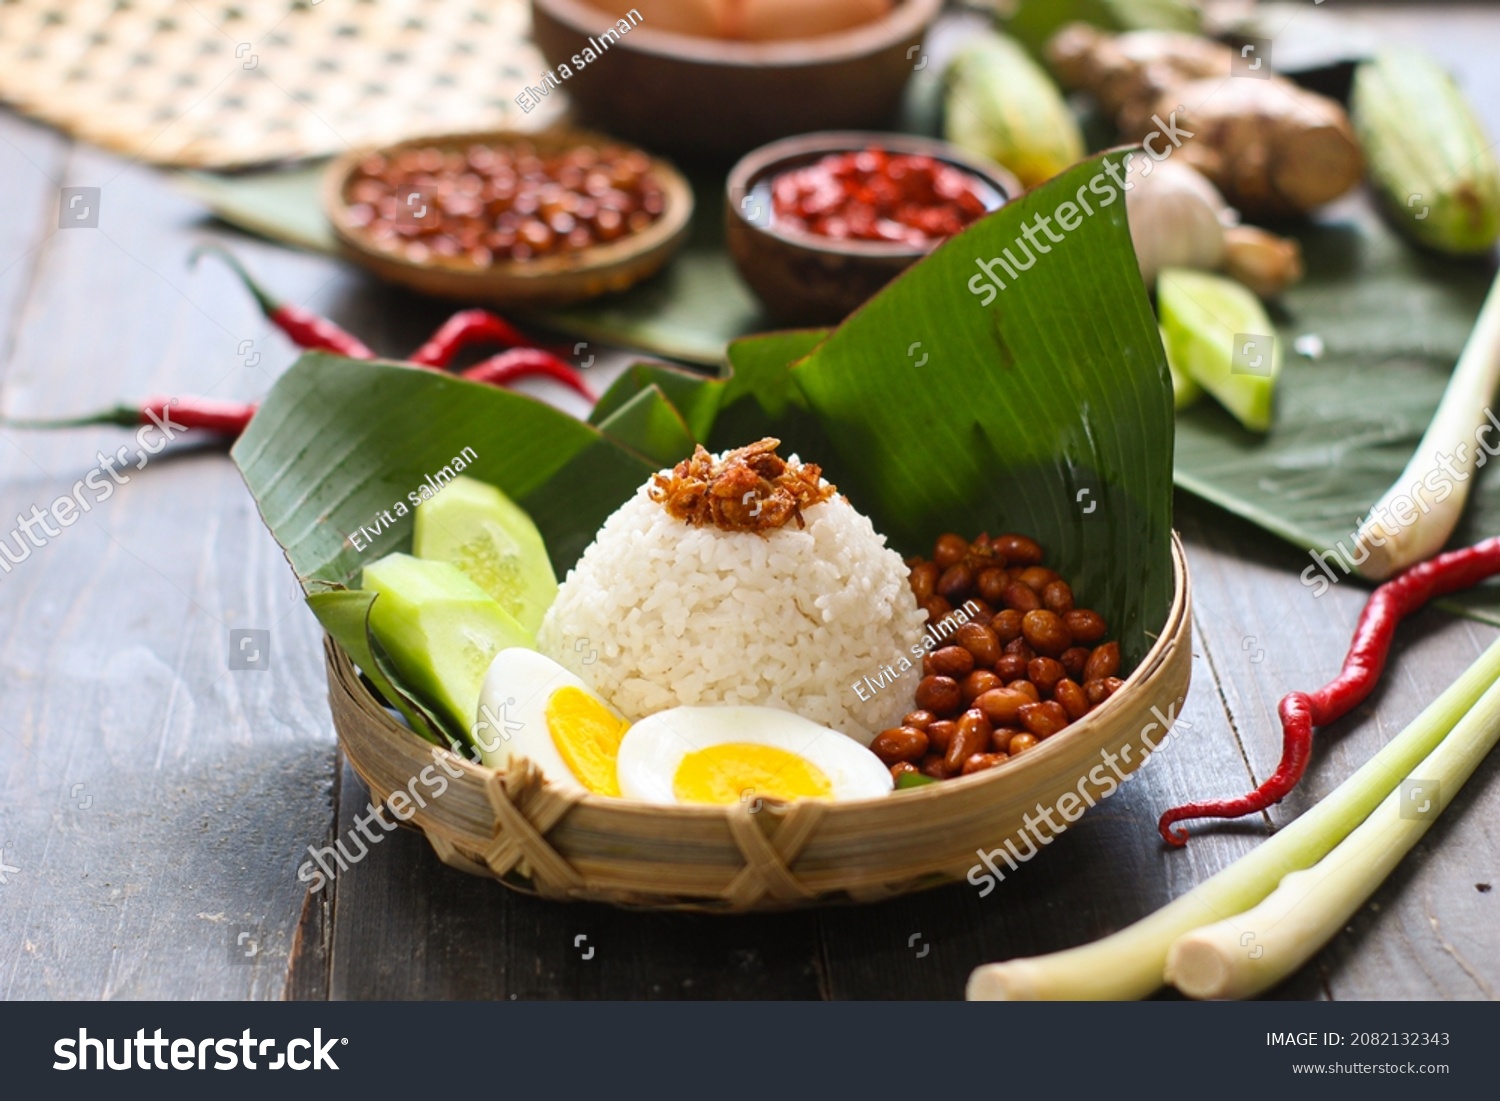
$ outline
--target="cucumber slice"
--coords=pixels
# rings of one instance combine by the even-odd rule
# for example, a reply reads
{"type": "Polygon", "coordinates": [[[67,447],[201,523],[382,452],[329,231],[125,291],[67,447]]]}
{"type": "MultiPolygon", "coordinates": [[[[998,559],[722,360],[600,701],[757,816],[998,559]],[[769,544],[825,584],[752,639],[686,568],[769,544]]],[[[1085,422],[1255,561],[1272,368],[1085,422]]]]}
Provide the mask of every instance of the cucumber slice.
{"type": "Polygon", "coordinates": [[[450,563],[422,560],[397,552],[363,568],[362,589],[377,593],[370,612],[371,629],[409,686],[438,709],[467,740],[476,715],[481,686],[496,653],[510,647],[535,648],[533,635],[450,563]]]}
{"type": "Polygon", "coordinates": [[[1271,427],[1274,392],[1283,362],[1275,329],[1258,298],[1240,283],[1225,277],[1186,269],[1170,269],[1161,273],[1158,283],[1158,307],[1170,361],[1198,382],[1247,429],[1264,433],[1271,427]]]}
{"type": "Polygon", "coordinates": [[[413,554],[420,558],[452,563],[531,633],[538,629],[559,588],[542,537],[528,515],[495,486],[460,475],[444,485],[438,494],[416,508],[413,554]]]}

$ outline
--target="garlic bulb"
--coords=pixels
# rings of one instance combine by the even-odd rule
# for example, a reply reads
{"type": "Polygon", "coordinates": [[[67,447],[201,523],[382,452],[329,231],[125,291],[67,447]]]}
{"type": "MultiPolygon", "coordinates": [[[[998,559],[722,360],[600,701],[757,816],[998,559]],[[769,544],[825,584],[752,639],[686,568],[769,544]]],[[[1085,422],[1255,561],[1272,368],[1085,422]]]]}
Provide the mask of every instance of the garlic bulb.
{"type": "Polygon", "coordinates": [[[1155,163],[1148,174],[1139,174],[1125,196],[1132,238],[1145,285],[1154,287],[1160,270],[1176,267],[1210,271],[1220,269],[1225,259],[1224,228],[1236,224],[1238,217],[1207,178],[1189,166],[1168,160],[1155,163]]]}
{"type": "Polygon", "coordinates": [[[1137,176],[1126,200],[1132,238],[1144,282],[1154,288],[1159,271],[1176,267],[1207,271],[1222,270],[1263,298],[1274,298],[1304,275],[1299,243],[1255,227],[1239,225],[1239,213],[1228,205],[1212,183],[1194,168],[1178,161],[1155,162],[1149,173],[1137,176]]]}

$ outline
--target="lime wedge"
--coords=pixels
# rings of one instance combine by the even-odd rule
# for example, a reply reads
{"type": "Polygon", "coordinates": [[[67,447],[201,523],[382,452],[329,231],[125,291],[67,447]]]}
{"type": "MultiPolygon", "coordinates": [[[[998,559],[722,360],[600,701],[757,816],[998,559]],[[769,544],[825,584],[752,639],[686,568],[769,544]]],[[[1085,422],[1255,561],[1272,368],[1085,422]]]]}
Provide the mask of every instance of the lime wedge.
{"type": "Polygon", "coordinates": [[[1161,273],[1158,283],[1158,307],[1170,363],[1199,383],[1247,429],[1265,433],[1271,426],[1274,392],[1283,361],[1275,329],[1258,298],[1242,284],[1223,276],[1184,269],[1170,269],[1161,273]]]}

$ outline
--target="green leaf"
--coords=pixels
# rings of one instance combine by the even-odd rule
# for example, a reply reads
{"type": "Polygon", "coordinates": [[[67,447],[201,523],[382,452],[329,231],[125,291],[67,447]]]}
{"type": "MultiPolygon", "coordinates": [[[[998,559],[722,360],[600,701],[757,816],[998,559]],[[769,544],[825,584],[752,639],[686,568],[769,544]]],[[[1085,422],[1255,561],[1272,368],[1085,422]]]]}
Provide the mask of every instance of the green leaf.
{"type": "Polygon", "coordinates": [[[1070,579],[1081,603],[1099,610],[1117,633],[1128,661],[1139,659],[1163,621],[1173,594],[1171,549],[1172,392],[1159,332],[1138,272],[1122,205],[1103,165],[1120,166],[1119,154],[1083,162],[945,244],[877,295],[791,370],[832,449],[817,456],[833,480],[903,552],[929,549],[937,534],[1018,531],[1036,536],[1049,551],[1049,564],[1070,579]],[[1017,263],[1035,257],[989,302],[974,292],[980,264],[1001,256],[1006,248],[1017,263]],[[1040,257],[1021,244],[1023,230],[1042,216],[1064,230],[1059,244],[1033,229],[1040,257]],[[1079,212],[1078,196],[1092,196],[1089,215],[1079,212]],[[1072,203],[1061,223],[1057,212],[1072,203]]]}
{"type": "MultiPolygon", "coordinates": [[[[1300,231],[1308,277],[1286,294],[1276,329],[1285,354],[1273,426],[1265,437],[1244,431],[1213,402],[1202,402],[1178,415],[1176,466],[1177,484],[1304,549],[1337,552],[1348,563],[1359,521],[1400,475],[1432,417],[1492,280],[1493,265],[1437,258],[1406,245],[1367,207],[1359,207],[1341,221],[1300,231]],[[1298,337],[1315,337],[1322,345],[1322,357],[1315,360],[1292,353],[1298,337]]],[[[1476,473],[1469,506],[1450,545],[1461,546],[1500,533],[1500,481],[1491,462],[1476,473]]],[[[1446,605],[1500,624],[1500,591],[1489,585],[1446,601],[1446,605]]],[[[1326,572],[1309,560],[1308,585],[1347,575],[1334,559],[1326,572]]]]}
{"type": "Polygon", "coordinates": [[[602,433],[547,404],[520,394],[405,365],[350,360],[309,352],[280,378],[232,453],[265,519],[300,577],[352,588],[363,562],[410,547],[414,504],[450,474],[461,472],[498,486],[530,514],[544,537],[558,575],[571,566],[606,517],[657,468],[653,462],[609,440],[602,433]]]}
{"type": "Polygon", "coordinates": [[[1006,29],[1025,44],[1034,53],[1039,54],[1048,39],[1062,26],[1073,21],[1084,21],[1111,31],[1154,29],[1200,33],[1202,24],[1202,12],[1193,0],[1022,0],[1006,24],[1006,29]]]}
{"type": "Polygon", "coordinates": [[[379,647],[369,628],[369,612],[376,594],[355,590],[338,589],[310,593],[307,602],[322,626],[347,653],[384,699],[397,709],[420,736],[438,745],[449,745],[450,738],[438,734],[444,728],[441,720],[413,696],[396,687],[389,663],[378,653],[379,647]]]}
{"type": "Polygon", "coordinates": [[[203,172],[183,172],[175,176],[179,187],[211,209],[222,219],[258,234],[311,250],[332,253],[337,251],[337,240],[329,223],[323,214],[319,196],[325,161],[314,161],[293,168],[227,175],[203,172]]]}
{"type": "Polygon", "coordinates": [[[647,388],[655,386],[678,409],[694,438],[701,439],[706,437],[718,408],[721,387],[702,374],[663,364],[647,362],[635,364],[625,370],[600,398],[589,415],[589,423],[599,425],[647,388]]]}
{"type": "Polygon", "coordinates": [[[691,452],[696,441],[683,416],[668,400],[660,387],[653,384],[640,391],[612,414],[598,423],[599,430],[611,440],[649,459],[660,467],[671,466],[691,452]]]}

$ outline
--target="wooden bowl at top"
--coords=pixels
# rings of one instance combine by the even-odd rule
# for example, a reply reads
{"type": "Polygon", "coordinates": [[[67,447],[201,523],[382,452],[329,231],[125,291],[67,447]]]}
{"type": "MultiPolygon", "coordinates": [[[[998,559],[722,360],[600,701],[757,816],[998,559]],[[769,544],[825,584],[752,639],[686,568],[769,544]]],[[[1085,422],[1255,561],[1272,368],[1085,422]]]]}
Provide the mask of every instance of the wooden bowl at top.
{"type": "Polygon", "coordinates": [[[828,155],[878,147],[890,153],[926,155],[975,177],[992,191],[986,202],[992,212],[1021,195],[1024,189],[1014,176],[999,165],[971,158],[951,144],[935,139],[890,133],[834,132],[801,135],[773,142],[746,155],[730,170],[725,189],[726,243],[740,274],[775,320],[785,326],[822,326],[843,320],[900,273],[942,243],[938,240],[925,247],[886,242],[826,238],[778,226],[772,216],[770,189],[774,176],[816,162],[828,155]]]}
{"type": "Polygon", "coordinates": [[[360,162],[372,153],[391,154],[410,148],[432,147],[459,152],[477,144],[494,146],[525,141],[544,154],[587,144],[598,146],[624,144],[606,136],[582,130],[559,128],[537,133],[505,131],[474,132],[408,140],[388,146],[347,153],[330,164],[323,179],[322,205],[346,256],[386,280],[432,296],[511,307],[561,306],[624,290],[659,271],[688,237],[694,202],[691,187],[670,163],[653,157],[651,170],[665,193],[665,207],[660,217],[644,230],[576,252],[478,267],[462,258],[435,257],[418,262],[382,248],[365,229],[352,221],[345,189],[360,162]]]}
{"type": "MultiPolygon", "coordinates": [[[[392,717],[361,680],[347,654],[329,639],[326,644],[330,707],[343,750],[378,804],[393,799],[390,812],[424,834],[440,859],[453,867],[549,898],[598,901],[654,909],[735,912],[784,909],[837,901],[873,901],[966,878],[983,896],[1012,874],[1090,807],[1108,798],[1161,744],[1186,695],[1191,670],[1190,587],[1183,549],[1174,537],[1175,596],[1155,643],[1114,696],[1062,731],[994,769],[873,799],[837,803],[811,799],[721,806],[663,806],[592,795],[571,795],[545,784],[528,761],[503,773],[477,765],[428,743],[392,717]]],[[[1153,830],[1141,845],[1157,844],[1153,830]]]]}
{"type": "MultiPolygon", "coordinates": [[[[779,137],[816,130],[882,127],[891,120],[918,62],[910,56],[943,6],[943,0],[899,0],[885,17],[845,31],[799,40],[748,42],[671,33],[641,22],[594,61],[561,83],[584,122],[658,150],[726,159],[779,137]]],[[[616,20],[584,0],[532,0],[533,37],[552,68],[568,62],[616,20]]]]}

